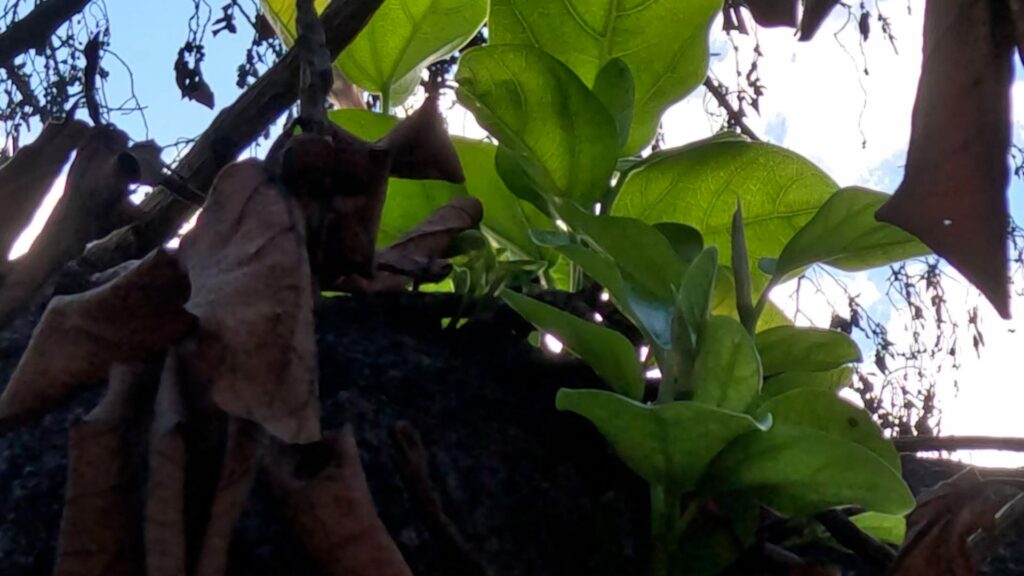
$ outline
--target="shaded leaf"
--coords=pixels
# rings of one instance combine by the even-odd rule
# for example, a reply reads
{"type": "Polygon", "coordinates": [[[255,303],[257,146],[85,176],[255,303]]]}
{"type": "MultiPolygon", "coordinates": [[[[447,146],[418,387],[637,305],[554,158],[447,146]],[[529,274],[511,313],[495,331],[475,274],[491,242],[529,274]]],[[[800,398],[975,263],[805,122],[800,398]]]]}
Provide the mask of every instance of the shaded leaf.
{"type": "Polygon", "coordinates": [[[596,78],[592,89],[594,93],[613,117],[618,135],[618,142],[620,150],[626,147],[628,143],[632,120],[635,95],[635,89],[632,73],[628,65],[622,59],[615,58],[608,61],[601,69],[596,78]]]}
{"type": "Polygon", "coordinates": [[[774,424],[814,429],[860,445],[872,452],[889,465],[895,472],[900,472],[901,466],[899,455],[891,442],[883,437],[881,429],[871,418],[870,414],[828,391],[804,388],[779,395],[764,402],[759,410],[772,415],[774,424]]]}
{"type": "Polygon", "coordinates": [[[682,3],[665,0],[654,0],[627,4],[608,0],[580,2],[552,2],[545,0],[493,0],[489,24],[490,42],[496,45],[519,44],[537,46],[567,65],[588,86],[593,86],[601,70],[613,59],[621,59],[632,71],[635,89],[633,120],[628,144],[623,155],[633,154],[645,148],[654,137],[658,123],[663,111],[699,86],[706,76],[709,57],[708,36],[713,21],[722,7],[722,0],[692,0],[682,3]]]}
{"type": "Polygon", "coordinates": [[[705,324],[710,315],[712,299],[718,267],[718,252],[716,247],[712,246],[703,250],[686,271],[680,286],[676,300],[676,313],[681,316],[684,324],[681,328],[685,328],[685,333],[673,333],[673,344],[686,351],[696,350],[701,338],[705,324]],[[686,336],[685,342],[680,340],[686,336]]]}
{"type": "Polygon", "coordinates": [[[1010,108],[1009,87],[1012,80],[1012,29],[1003,3],[967,2],[932,2],[925,13],[922,71],[912,118],[912,130],[904,179],[891,199],[876,213],[879,220],[897,225],[919,238],[978,287],[1004,319],[1009,316],[1008,260],[1007,250],[1009,217],[1006,194],[1008,179],[1007,152],[1010,141],[1010,108]]]}
{"type": "Polygon", "coordinates": [[[708,320],[702,333],[693,372],[693,401],[735,412],[744,412],[757,396],[761,386],[761,366],[753,340],[740,323],[730,317],[714,316],[708,320]]]}
{"type": "Polygon", "coordinates": [[[747,434],[735,440],[713,462],[703,484],[705,489],[716,494],[727,494],[738,491],[752,495],[767,506],[786,516],[807,517],[828,508],[845,505],[858,505],[870,510],[893,514],[906,514],[914,505],[914,498],[898,473],[879,457],[862,446],[813,429],[776,424],[768,432],[747,434]]]}
{"type": "Polygon", "coordinates": [[[890,196],[883,193],[855,187],[840,189],[827,200],[814,216],[786,245],[775,264],[772,274],[780,279],[787,278],[812,264],[824,264],[848,271],[860,271],[927,254],[930,250],[917,239],[897,227],[876,220],[874,214],[890,196]]]}
{"type": "Polygon", "coordinates": [[[662,222],[654,224],[654,227],[665,236],[671,246],[676,253],[680,260],[688,264],[694,260],[701,252],[704,248],[703,239],[699,231],[690,226],[674,222],[662,222]]]}
{"type": "Polygon", "coordinates": [[[385,136],[379,140],[378,144],[387,149],[391,154],[390,175],[401,178],[442,180],[454,183],[463,183],[465,178],[461,164],[438,107],[437,97],[428,97],[416,111],[401,121],[385,136]]]}
{"type": "Polygon", "coordinates": [[[788,326],[781,326],[760,332],[755,337],[765,376],[788,372],[815,372],[831,370],[845,364],[862,361],[861,353],[855,342],[846,334],[838,331],[816,328],[788,326]]]}
{"type": "Polygon", "coordinates": [[[614,119],[601,102],[576,76],[572,71],[543,51],[527,46],[492,46],[469,49],[461,58],[456,76],[458,100],[473,113],[478,122],[510,150],[533,184],[546,194],[575,199],[586,206],[596,202],[606,190],[618,156],[617,136],[614,119]]]}
{"type": "Polygon", "coordinates": [[[777,396],[793,390],[807,388],[827,391],[835,393],[850,384],[853,374],[853,368],[849,366],[843,366],[830,370],[814,372],[790,371],[775,375],[765,380],[762,387],[762,395],[766,397],[777,396]]]}
{"type": "Polygon", "coordinates": [[[543,332],[552,334],[570,350],[585,361],[612,389],[628,398],[639,400],[643,397],[644,382],[636,348],[620,333],[583,319],[518,293],[506,290],[502,294],[502,299],[517,312],[543,332]]]}
{"type": "Polygon", "coordinates": [[[696,486],[709,462],[728,444],[741,434],[766,428],[768,423],[759,423],[747,415],[723,410],[695,402],[674,402],[653,406],[640,403],[611,392],[592,390],[577,390],[561,389],[557,395],[556,406],[561,410],[572,411],[590,420],[611,444],[621,458],[631,469],[650,483],[677,492],[687,491],[696,486]]]}
{"type": "Polygon", "coordinates": [[[161,250],[156,250],[137,264],[133,269],[109,283],[84,293],[55,297],[48,306],[0,399],[0,424],[46,410],[67,399],[82,387],[98,383],[114,363],[139,361],[167,348],[185,335],[195,325],[195,319],[183,306],[189,295],[189,281],[173,256],[161,250]],[[60,351],[60,362],[53,362],[54,350],[60,351]]]}
{"type": "Polygon", "coordinates": [[[762,27],[785,27],[796,28],[799,21],[799,14],[800,0],[743,0],[757,24],[762,27]]]}
{"type": "Polygon", "coordinates": [[[612,209],[613,214],[637,218],[646,222],[674,221],[692,226],[702,234],[705,244],[718,246],[722,263],[728,265],[731,261],[731,226],[737,200],[742,201],[752,280],[755,289],[763,288],[768,279],[757,271],[757,259],[780,254],[785,245],[816,212],[838,187],[830,178],[810,162],[788,150],[768,144],[729,140],[713,140],[656,154],[626,177],[612,209]]]}
{"type": "Polygon", "coordinates": [[[297,204],[270,181],[260,161],[247,160],[229,165],[217,176],[196,226],[182,240],[179,254],[192,282],[193,292],[186,308],[199,318],[201,330],[199,349],[202,377],[210,383],[213,403],[229,414],[257,422],[273,435],[291,442],[309,442],[319,439],[316,350],[313,329],[313,296],[302,217],[297,204]]]}
{"type": "Polygon", "coordinates": [[[362,468],[357,447],[350,426],[339,432],[326,432],[324,440],[313,445],[282,447],[270,462],[270,471],[276,490],[284,500],[288,518],[293,530],[319,564],[332,576],[411,576],[411,572],[377,514],[362,468]]]}
{"type": "Polygon", "coordinates": [[[138,183],[150,186],[156,186],[160,184],[164,178],[163,169],[163,163],[161,159],[162,148],[151,140],[135,143],[128,149],[128,153],[133,157],[139,168],[139,172],[138,183]]]}

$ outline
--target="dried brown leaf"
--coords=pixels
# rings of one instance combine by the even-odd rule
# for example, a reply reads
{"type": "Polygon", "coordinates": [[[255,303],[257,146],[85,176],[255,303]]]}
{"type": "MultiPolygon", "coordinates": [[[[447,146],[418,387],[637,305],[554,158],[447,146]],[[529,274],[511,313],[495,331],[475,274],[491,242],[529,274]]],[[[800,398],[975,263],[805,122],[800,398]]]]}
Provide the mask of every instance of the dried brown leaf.
{"type": "Polygon", "coordinates": [[[160,184],[164,178],[163,169],[164,164],[161,159],[162,148],[152,140],[139,142],[131,146],[128,151],[139,166],[139,172],[138,183],[150,186],[156,186],[160,184]]]}
{"type": "Polygon", "coordinates": [[[196,576],[225,576],[227,567],[229,547],[234,528],[242,512],[251,487],[261,463],[266,443],[266,436],[262,429],[254,423],[233,417],[229,423],[228,439],[217,487],[203,539],[202,550],[196,571],[196,576]]]}
{"type": "Polygon", "coordinates": [[[786,27],[795,28],[799,21],[799,0],[743,0],[757,24],[762,27],[786,27]]]}
{"type": "Polygon", "coordinates": [[[411,576],[411,572],[377,514],[361,465],[358,450],[351,428],[347,427],[340,432],[327,433],[323,442],[314,445],[282,447],[270,463],[270,471],[275,487],[285,502],[289,519],[296,534],[314,557],[331,576],[411,576]],[[311,475],[306,468],[317,468],[311,475]]]}
{"type": "Polygon", "coordinates": [[[465,181],[464,172],[439,110],[436,95],[427,98],[420,108],[393,128],[391,132],[379,142],[392,153],[391,174],[396,177],[412,179],[432,179],[460,183],[465,181]]]}
{"type": "Polygon", "coordinates": [[[185,496],[186,464],[186,445],[183,429],[186,417],[185,402],[181,386],[182,368],[177,352],[172,350],[167,355],[161,376],[156,401],[156,411],[150,435],[148,490],[145,507],[144,532],[147,576],[184,576],[186,572],[185,496]]]}
{"type": "Polygon", "coordinates": [[[199,318],[200,332],[197,363],[198,376],[209,388],[213,402],[228,414],[255,421],[272,434],[288,442],[310,442],[320,439],[316,354],[313,324],[313,294],[301,214],[297,204],[269,179],[260,161],[248,160],[228,165],[218,176],[194,229],[182,241],[179,255],[188,272],[194,290],[186,308],[199,318]]]}
{"type": "Polygon", "coordinates": [[[899,226],[922,240],[978,287],[1003,317],[1009,316],[1007,237],[1009,222],[1006,193],[1008,171],[1006,156],[1010,140],[1009,86],[1012,79],[1012,40],[1008,15],[1004,4],[982,0],[932,0],[926,5],[922,72],[912,119],[912,130],[904,179],[894,195],[877,213],[877,219],[899,226]]]}
{"type": "Polygon", "coordinates": [[[977,574],[976,563],[972,553],[971,536],[980,531],[989,531],[994,527],[996,513],[1013,498],[1018,492],[996,483],[985,482],[972,467],[941,484],[923,498],[908,518],[906,542],[889,571],[890,576],[972,576],[977,574]]]}
{"type": "Polygon", "coordinates": [[[36,328],[29,344],[0,399],[0,425],[45,410],[74,394],[80,387],[99,382],[113,363],[138,361],[167,348],[182,337],[194,324],[194,317],[183,308],[189,294],[189,282],[175,258],[162,250],[155,250],[130,271],[110,283],[84,293],[54,298],[36,328]]]}
{"type": "Polygon", "coordinates": [[[23,147],[6,163],[0,167],[0,201],[4,207],[0,214],[0,253],[6,256],[21,233],[33,216],[40,203],[48,192],[72,153],[89,131],[89,126],[81,121],[70,119],[60,123],[47,123],[34,142],[23,147]]]}

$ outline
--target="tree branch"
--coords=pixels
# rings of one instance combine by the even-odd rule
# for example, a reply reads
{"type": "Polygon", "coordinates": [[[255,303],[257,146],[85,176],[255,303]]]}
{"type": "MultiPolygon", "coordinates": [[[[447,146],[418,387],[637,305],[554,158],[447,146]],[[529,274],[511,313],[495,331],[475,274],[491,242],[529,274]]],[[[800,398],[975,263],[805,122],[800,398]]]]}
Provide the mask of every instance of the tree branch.
{"type": "Polygon", "coordinates": [[[21,54],[31,49],[43,46],[60,26],[85,8],[90,0],[47,0],[39,5],[23,18],[15,22],[5,31],[0,34],[0,63],[5,64],[12,61],[21,54]]]}
{"type": "Polygon", "coordinates": [[[914,452],[973,450],[999,450],[1024,452],[1024,438],[997,437],[985,436],[914,436],[894,438],[893,442],[899,452],[909,453],[914,452]]]}
{"type": "Polygon", "coordinates": [[[742,115],[731,103],[721,85],[707,76],[702,84],[715,99],[719,105],[726,113],[729,118],[731,123],[738,128],[741,133],[751,140],[758,142],[763,141],[746,123],[742,115]]]}
{"type": "MultiPolygon", "coordinates": [[[[206,190],[222,167],[232,161],[297,100],[299,89],[300,51],[293,47],[230,106],[221,111],[175,168],[195,189],[206,190]]],[[[81,263],[87,270],[100,271],[132,258],[139,258],[170,238],[195,210],[194,206],[177,198],[167,188],[158,188],[141,203],[144,217],[134,224],[116,231],[87,250],[81,263]]],[[[323,13],[321,18],[331,58],[336,58],[364,27],[383,0],[334,0],[323,13]]]]}

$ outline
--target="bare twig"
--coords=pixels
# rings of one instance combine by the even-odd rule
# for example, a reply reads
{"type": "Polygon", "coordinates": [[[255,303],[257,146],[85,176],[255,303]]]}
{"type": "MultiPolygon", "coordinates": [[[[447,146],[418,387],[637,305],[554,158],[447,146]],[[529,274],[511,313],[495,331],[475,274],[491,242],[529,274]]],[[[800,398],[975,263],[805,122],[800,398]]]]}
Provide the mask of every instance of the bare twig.
{"type": "Polygon", "coordinates": [[[0,65],[6,73],[13,86],[15,87],[22,98],[22,102],[31,109],[32,113],[39,116],[41,121],[45,122],[49,120],[48,113],[46,109],[41,105],[38,98],[33,90],[29,79],[19,70],[15,66],[12,62],[8,61],[0,65]]]}
{"type": "Polygon", "coordinates": [[[102,45],[100,37],[100,33],[96,33],[86,44],[83,51],[86,60],[84,70],[84,96],[89,116],[95,126],[99,126],[103,125],[102,118],[96,92],[96,79],[99,68],[100,52],[102,45]]]}
{"type": "Polygon", "coordinates": [[[21,54],[31,49],[41,49],[57,29],[76,14],[85,8],[90,0],[47,0],[41,3],[23,18],[15,22],[6,30],[0,33],[0,63],[8,63],[21,54]]]}
{"type": "Polygon", "coordinates": [[[722,86],[708,76],[703,83],[708,92],[713,96],[721,108],[725,111],[729,118],[731,123],[736,126],[742,134],[751,140],[758,142],[763,140],[746,123],[742,115],[732,104],[729,100],[722,86]]]}
{"type": "MultiPolygon", "coordinates": [[[[220,168],[230,162],[295,102],[298,95],[298,77],[301,57],[294,47],[230,106],[221,111],[213,122],[176,166],[176,170],[196,189],[207,190],[220,168]]],[[[158,188],[142,202],[143,217],[133,225],[119,230],[91,246],[85,255],[82,263],[85,268],[95,271],[106,269],[125,260],[140,257],[172,236],[194,210],[194,206],[180,200],[166,188],[158,188]]],[[[321,15],[330,54],[333,59],[351,42],[384,0],[334,0],[321,15]]]]}
{"type": "Polygon", "coordinates": [[[997,437],[983,436],[915,436],[911,437],[899,437],[892,440],[899,452],[909,452],[954,451],[959,450],[987,450],[1024,451],[1024,438],[997,437]]]}

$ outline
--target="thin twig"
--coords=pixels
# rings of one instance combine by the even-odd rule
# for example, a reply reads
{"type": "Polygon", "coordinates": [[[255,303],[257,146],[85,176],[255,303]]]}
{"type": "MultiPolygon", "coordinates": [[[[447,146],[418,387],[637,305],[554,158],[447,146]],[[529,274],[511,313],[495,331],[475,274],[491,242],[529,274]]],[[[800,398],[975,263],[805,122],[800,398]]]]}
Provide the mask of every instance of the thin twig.
{"type": "Polygon", "coordinates": [[[99,126],[103,125],[102,118],[96,92],[96,79],[99,68],[100,52],[102,45],[99,31],[86,43],[83,51],[85,58],[85,64],[83,76],[84,88],[84,96],[89,116],[95,126],[99,126]]]}
{"type": "Polygon", "coordinates": [[[707,77],[702,84],[715,99],[721,108],[725,111],[729,118],[731,123],[738,128],[741,133],[751,140],[757,142],[764,141],[746,123],[742,115],[732,104],[729,100],[722,86],[709,77],[707,77]]]}
{"type": "Polygon", "coordinates": [[[993,450],[1016,451],[1024,452],[1024,438],[980,436],[915,436],[894,438],[893,442],[899,452],[923,452],[969,450],[993,450]]]}
{"type": "Polygon", "coordinates": [[[299,90],[300,120],[303,130],[313,132],[320,132],[327,124],[325,104],[333,82],[332,61],[326,43],[324,28],[316,14],[313,0],[298,0],[296,22],[298,34],[296,44],[300,54],[300,73],[299,90]]]}

